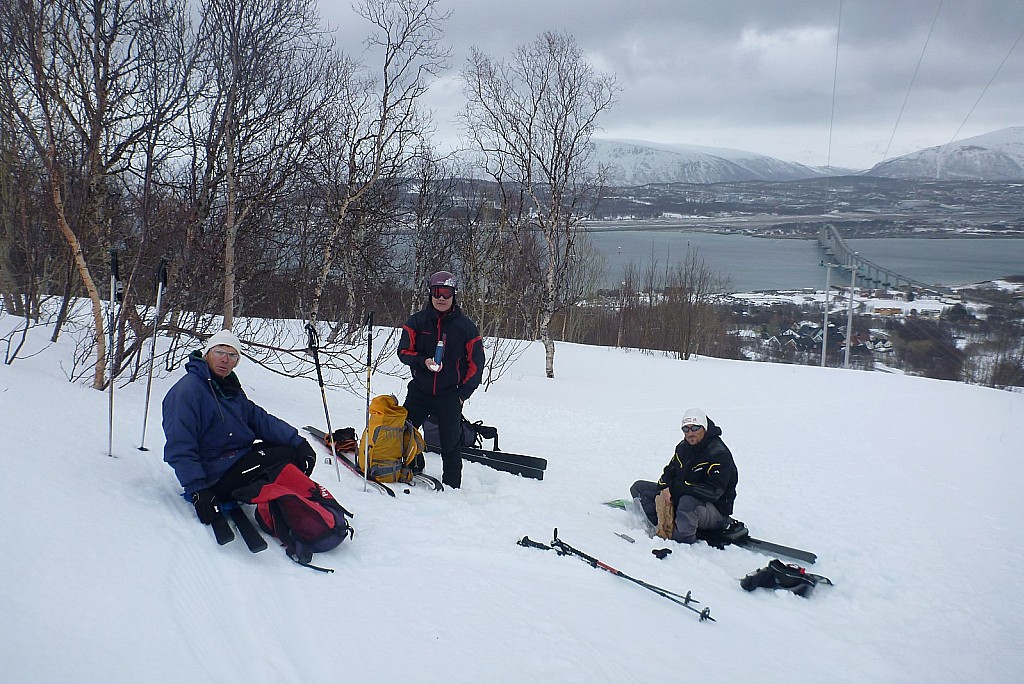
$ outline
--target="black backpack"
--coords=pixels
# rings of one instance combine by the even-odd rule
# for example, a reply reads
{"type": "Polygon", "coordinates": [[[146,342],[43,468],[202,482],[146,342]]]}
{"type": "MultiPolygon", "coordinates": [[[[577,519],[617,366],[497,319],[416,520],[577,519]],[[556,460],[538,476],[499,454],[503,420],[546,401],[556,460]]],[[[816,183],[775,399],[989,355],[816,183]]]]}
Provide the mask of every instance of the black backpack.
{"type": "MultiPolygon", "coordinates": [[[[461,446],[466,447],[482,449],[485,438],[492,441],[492,451],[498,451],[498,432],[496,427],[482,425],[482,421],[477,421],[472,423],[463,416],[461,418],[462,433],[461,446]]],[[[428,448],[432,451],[440,452],[440,441],[439,430],[436,420],[433,416],[427,416],[422,426],[424,439],[428,448]]]]}
{"type": "Polygon", "coordinates": [[[809,596],[816,586],[821,583],[830,585],[834,583],[826,577],[807,572],[805,568],[792,564],[786,564],[778,559],[773,559],[768,565],[750,573],[740,580],[741,587],[747,591],[753,591],[758,588],[785,589],[805,598],[809,596]]]}

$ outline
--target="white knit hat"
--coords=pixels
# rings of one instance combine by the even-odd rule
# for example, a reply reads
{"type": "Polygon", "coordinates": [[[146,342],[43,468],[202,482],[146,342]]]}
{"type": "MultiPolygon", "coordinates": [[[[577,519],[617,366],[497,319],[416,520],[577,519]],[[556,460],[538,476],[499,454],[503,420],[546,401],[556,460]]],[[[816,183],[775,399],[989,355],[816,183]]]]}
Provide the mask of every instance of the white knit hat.
{"type": "Polygon", "coordinates": [[[690,408],[685,411],[681,422],[681,426],[692,425],[698,425],[706,429],[707,427],[708,421],[706,413],[702,410],[698,408],[690,408]]]}
{"type": "Polygon", "coordinates": [[[241,353],[241,344],[237,337],[229,330],[220,330],[209,338],[205,343],[203,351],[204,357],[214,347],[221,345],[231,346],[236,352],[241,353]]]}

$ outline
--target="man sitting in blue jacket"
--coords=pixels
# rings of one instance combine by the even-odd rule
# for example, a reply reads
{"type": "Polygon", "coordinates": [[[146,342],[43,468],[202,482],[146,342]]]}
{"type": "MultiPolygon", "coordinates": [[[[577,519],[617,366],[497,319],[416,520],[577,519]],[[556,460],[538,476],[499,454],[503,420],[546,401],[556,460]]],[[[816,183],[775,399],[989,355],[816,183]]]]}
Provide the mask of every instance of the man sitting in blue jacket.
{"type": "Polygon", "coordinates": [[[186,374],[169,390],[162,403],[163,429],[166,437],[164,460],[171,466],[202,523],[211,524],[219,510],[218,502],[235,501],[234,491],[287,462],[293,463],[307,475],[311,474],[316,462],[316,453],[294,427],[270,414],[247,397],[234,371],[240,359],[241,344],[233,333],[222,329],[208,339],[202,352],[194,351],[186,365],[186,374]]]}

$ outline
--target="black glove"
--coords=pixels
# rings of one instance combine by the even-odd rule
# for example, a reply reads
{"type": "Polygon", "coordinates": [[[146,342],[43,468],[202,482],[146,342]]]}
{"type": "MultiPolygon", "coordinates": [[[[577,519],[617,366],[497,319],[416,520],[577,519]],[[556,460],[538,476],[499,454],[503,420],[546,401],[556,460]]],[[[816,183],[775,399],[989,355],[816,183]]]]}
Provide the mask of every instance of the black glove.
{"type": "Polygon", "coordinates": [[[297,459],[295,463],[303,472],[307,476],[311,475],[316,464],[317,458],[316,453],[309,443],[304,440],[296,449],[297,459]]]}
{"type": "Polygon", "coordinates": [[[220,510],[213,492],[209,489],[202,489],[193,493],[192,500],[197,516],[201,523],[209,526],[214,521],[215,516],[219,514],[220,510]]]}

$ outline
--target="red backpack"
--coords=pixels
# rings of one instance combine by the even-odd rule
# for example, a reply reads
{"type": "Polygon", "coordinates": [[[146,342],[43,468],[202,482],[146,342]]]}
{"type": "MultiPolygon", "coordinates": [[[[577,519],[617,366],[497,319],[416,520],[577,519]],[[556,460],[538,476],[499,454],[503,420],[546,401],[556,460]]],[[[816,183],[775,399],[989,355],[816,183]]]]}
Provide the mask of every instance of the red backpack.
{"type": "Polygon", "coordinates": [[[256,519],[261,528],[281,542],[290,558],[300,564],[326,572],[331,570],[311,565],[312,554],[333,549],[348,537],[352,537],[354,532],[347,519],[353,515],[337,502],[327,489],[312,480],[294,465],[288,462],[272,481],[263,485],[250,502],[256,504],[256,519]]]}

